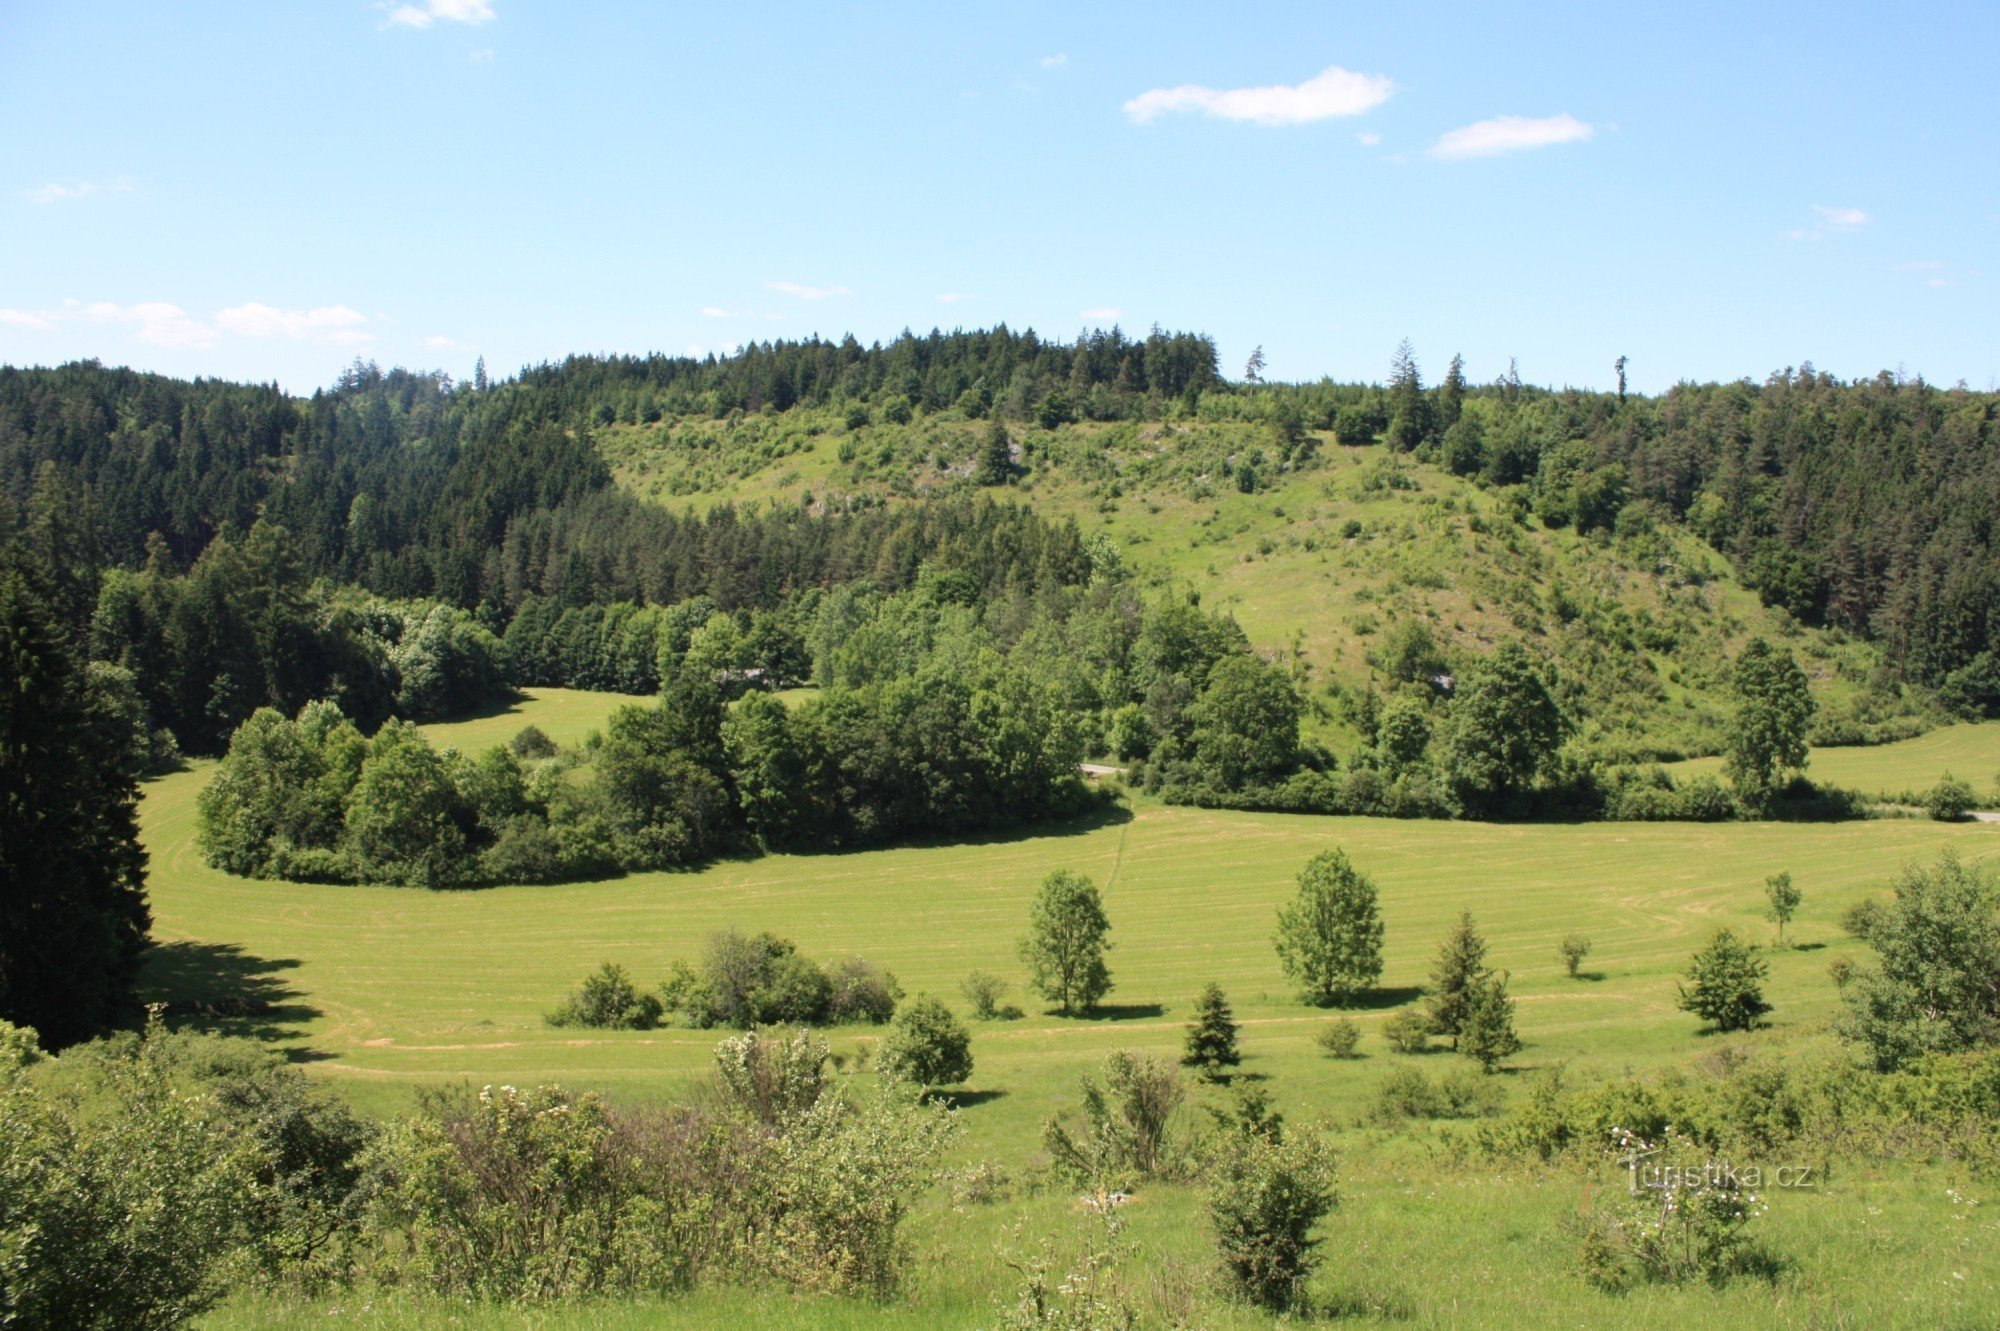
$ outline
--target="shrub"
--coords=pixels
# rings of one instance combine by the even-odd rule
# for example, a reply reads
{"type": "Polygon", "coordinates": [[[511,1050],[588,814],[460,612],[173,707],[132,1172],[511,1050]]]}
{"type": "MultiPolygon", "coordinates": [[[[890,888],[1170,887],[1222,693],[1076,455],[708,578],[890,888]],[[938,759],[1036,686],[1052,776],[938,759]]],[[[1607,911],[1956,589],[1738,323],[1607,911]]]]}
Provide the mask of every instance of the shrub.
{"type": "Polygon", "coordinates": [[[1877,954],[1878,966],[1856,975],[1847,988],[1846,1034],[1867,1048],[1879,1069],[1899,1068],[1926,1053],[1951,1053],[2000,1043],[2000,896],[1990,872],[1964,864],[1949,851],[1934,868],[1907,868],[1896,885],[1893,901],[1880,908],[1865,937],[1877,954]]]}
{"type": "Polygon", "coordinates": [[[1340,1017],[1322,1025],[1315,1037],[1315,1043],[1328,1056],[1338,1059],[1350,1059],[1356,1057],[1361,1036],[1360,1026],[1350,1018],[1340,1017]]]}
{"type": "Polygon", "coordinates": [[[508,749],[516,757],[526,759],[544,759],[555,756],[558,746],[538,727],[530,723],[515,734],[509,742],[508,749]]]}
{"type": "Polygon", "coordinates": [[[1238,1292],[1260,1306],[1277,1311],[1290,1310],[1302,1301],[1306,1282],[1317,1263],[1315,1227],[1338,1204],[1332,1150],[1314,1133],[1271,1136],[1243,1135],[1234,1139],[1225,1151],[1208,1190],[1208,1210],[1225,1273],[1238,1292]]]}
{"type": "Polygon", "coordinates": [[[715,1053],[718,1075],[725,1091],[733,1104],[759,1123],[772,1124],[800,1115],[818,1103],[829,1085],[826,1068],[830,1050],[825,1040],[802,1028],[786,1034],[753,1031],[721,1040],[715,1053]]]}
{"type": "Polygon", "coordinates": [[[1884,910],[1884,904],[1877,898],[1867,898],[1853,904],[1843,912],[1841,923],[1844,931],[1857,938],[1866,940],[1881,917],[1884,910]]]}
{"type": "Polygon", "coordinates": [[[1020,1278],[1000,1313],[1000,1331],[1133,1331],[1141,1323],[1128,1293],[1118,1278],[1120,1223],[1114,1206],[1093,1199],[1092,1211],[1102,1227],[1102,1239],[1081,1241],[1067,1257],[1059,1253],[1053,1241],[1045,1242],[1036,1254],[1024,1258],[1003,1254],[1002,1259],[1020,1278]]]}
{"type": "Polygon", "coordinates": [[[881,1042],[878,1066],[883,1076],[924,1087],[961,1083],[970,1078],[974,1065],[970,1050],[970,1036],[964,1025],[940,1000],[928,995],[917,996],[896,1015],[890,1031],[881,1042]]]}
{"type": "Polygon", "coordinates": [[[969,974],[960,986],[961,992],[971,1006],[975,1017],[982,1020],[994,1020],[1000,1016],[999,1001],[1008,988],[1007,982],[999,977],[983,970],[975,970],[969,974]]]}
{"type": "Polygon", "coordinates": [[[679,1012],[688,1025],[700,1028],[727,1026],[746,1029],[757,1025],[887,1021],[901,992],[893,976],[862,958],[851,958],[826,969],[799,953],[792,942],[767,932],[748,937],[733,929],[711,934],[698,964],[675,963],[663,988],[666,1009],[679,1012]]]}
{"type": "Polygon", "coordinates": [[[1769,1268],[1769,1260],[1745,1237],[1745,1228],[1768,1209],[1756,1193],[1744,1189],[1735,1172],[1714,1167],[1687,1139],[1670,1131],[1653,1142],[1620,1130],[1617,1145],[1629,1160],[1643,1160],[1643,1173],[1634,1172],[1635,1187],[1605,1190],[1606,1204],[1580,1218],[1580,1264],[1586,1279],[1600,1288],[1617,1291],[1638,1282],[1676,1284],[1698,1279],[1718,1284],[1738,1274],[1769,1268]]]}
{"type": "Polygon", "coordinates": [[[1559,946],[1559,952],[1568,976],[1574,978],[1579,977],[1581,964],[1592,950],[1591,940],[1580,934],[1573,933],[1565,937],[1559,946]]]}
{"type": "Polygon", "coordinates": [[[1072,1137],[1055,1115],[1045,1122],[1042,1139],[1055,1171],[1085,1185],[1107,1188],[1172,1172],[1178,1164],[1172,1130],[1186,1091],[1175,1068],[1161,1060],[1120,1050],[1108,1057],[1101,1071],[1103,1082],[1087,1075],[1081,1080],[1084,1125],[1081,1137],[1072,1137]]]}
{"type": "Polygon", "coordinates": [[[1421,1012],[1406,1008],[1391,1014],[1383,1023],[1382,1034],[1395,1051],[1406,1054],[1422,1053],[1426,1050],[1431,1030],[1429,1021],[1421,1012]]]}
{"type": "Polygon", "coordinates": [[[829,989],[825,1020],[835,1023],[863,1023],[879,1025],[890,1020],[903,993],[893,974],[862,957],[854,956],[825,968],[829,989]]]}
{"type": "Polygon", "coordinates": [[[1942,822],[1960,821],[1976,802],[1976,796],[1970,784],[1947,774],[1924,797],[1924,806],[1931,819],[1942,822]]]}
{"type": "Polygon", "coordinates": [[[1494,1083],[1463,1068],[1455,1068],[1434,1079],[1415,1067],[1402,1066],[1393,1069],[1379,1087],[1373,1116],[1386,1122],[1414,1119],[1458,1119],[1479,1117],[1497,1112],[1501,1102],[1501,1092],[1494,1083]]]}
{"type": "Polygon", "coordinates": [[[560,1007],[546,1015],[547,1024],[558,1027],[573,1026],[600,1029],[648,1030],[658,1026],[665,1008],[659,996],[638,991],[622,967],[607,961],[585,979],[560,1007]]]}

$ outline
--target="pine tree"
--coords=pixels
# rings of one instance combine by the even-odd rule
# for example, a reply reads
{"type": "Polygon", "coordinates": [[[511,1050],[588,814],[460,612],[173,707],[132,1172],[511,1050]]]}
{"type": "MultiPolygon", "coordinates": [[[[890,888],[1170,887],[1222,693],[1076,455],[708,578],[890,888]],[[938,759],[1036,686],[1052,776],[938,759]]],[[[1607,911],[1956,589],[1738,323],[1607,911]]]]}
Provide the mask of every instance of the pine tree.
{"type": "Polygon", "coordinates": [[[1412,344],[1406,337],[1399,345],[1393,358],[1389,388],[1390,418],[1387,441],[1397,451],[1411,451],[1428,437],[1428,412],[1419,369],[1412,344]]]}
{"type": "Polygon", "coordinates": [[[1483,1071],[1490,1074],[1506,1059],[1522,1048],[1514,1027],[1514,1002],[1506,991],[1508,976],[1488,973],[1476,978],[1467,990],[1457,1044],[1459,1051],[1478,1062],[1483,1071]]]}
{"type": "Polygon", "coordinates": [[[1462,414],[1466,385],[1462,355],[1454,354],[1439,390],[1436,428],[1441,433],[1448,430],[1458,422],[1462,414]]]}
{"type": "Polygon", "coordinates": [[[975,479],[981,485],[1003,485],[1013,473],[1014,465],[1011,437],[1004,423],[996,416],[989,421],[979,456],[975,479]]]}
{"type": "Polygon", "coordinates": [[[1434,1034],[1450,1037],[1456,1050],[1475,988],[1488,974],[1485,966],[1486,944],[1476,928],[1469,911],[1462,911],[1458,923],[1444,941],[1432,973],[1431,992],[1428,1000],[1430,1027],[1434,1034]]]}
{"type": "Polygon", "coordinates": [[[1194,1020],[1187,1025],[1185,1049],[1181,1065],[1196,1069],[1209,1081],[1222,1080],[1228,1069],[1240,1063],[1237,1041],[1238,1026],[1219,983],[1211,981],[1196,1000],[1194,1020]]]}

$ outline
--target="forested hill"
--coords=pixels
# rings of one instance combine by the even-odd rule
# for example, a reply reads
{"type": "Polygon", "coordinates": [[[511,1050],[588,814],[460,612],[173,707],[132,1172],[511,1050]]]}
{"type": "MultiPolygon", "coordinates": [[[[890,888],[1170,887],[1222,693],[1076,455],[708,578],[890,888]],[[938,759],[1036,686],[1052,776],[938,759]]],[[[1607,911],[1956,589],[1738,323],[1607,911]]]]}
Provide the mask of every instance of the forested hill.
{"type": "MultiPolygon", "coordinates": [[[[995,584],[1075,581],[1092,531],[1116,536],[1128,564],[1186,585],[1223,563],[1345,552],[1322,576],[1349,583],[1340,632],[1302,621],[1292,626],[1349,655],[1315,664],[1355,683],[1381,658],[1376,631],[1412,589],[1437,593],[1426,611],[1443,641],[1476,648],[1500,631],[1549,636],[1558,659],[1600,675],[1596,698],[1641,697],[1654,709],[1701,708],[1707,651],[1690,640],[1707,611],[1735,621],[1721,636],[1823,627],[1824,677],[1844,677],[1862,717],[1897,708],[1902,685],[1941,689],[1960,708],[2000,705],[2000,573],[1993,540],[2000,479],[1996,395],[1884,376],[1848,383],[1803,367],[1757,383],[1683,384],[1658,397],[1466,383],[1454,368],[1431,386],[1405,353],[1386,384],[1225,382],[1206,337],[1093,333],[1068,345],[1002,329],[900,338],[884,347],[816,340],[760,344],[729,358],[573,358],[491,384],[356,364],[330,389],[299,400],[267,386],[176,380],[88,363],[0,373],[0,522],[60,546],[48,558],[81,572],[69,609],[81,625],[109,570],[186,575],[215,544],[263,562],[238,577],[301,588],[315,578],[397,600],[436,598],[499,633],[527,602],[667,604],[706,594],[726,610],[774,606],[800,589],[868,578],[902,588],[938,553],[995,584]],[[1765,607],[1737,608],[1725,593],[1740,583],[1765,607]]],[[[1259,645],[1285,649],[1294,635],[1249,628],[1259,645]]],[[[1317,610],[1273,597],[1273,616],[1317,610]]]]}

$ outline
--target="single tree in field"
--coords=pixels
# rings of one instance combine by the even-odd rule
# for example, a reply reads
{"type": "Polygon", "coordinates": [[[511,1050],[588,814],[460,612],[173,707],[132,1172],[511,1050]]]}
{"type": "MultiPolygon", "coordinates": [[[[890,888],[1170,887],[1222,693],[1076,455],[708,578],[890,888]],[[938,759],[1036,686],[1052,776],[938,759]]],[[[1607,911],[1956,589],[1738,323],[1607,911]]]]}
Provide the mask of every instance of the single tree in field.
{"type": "Polygon", "coordinates": [[[1444,941],[1432,973],[1428,1009],[1431,1032],[1450,1037],[1456,1050],[1474,987],[1488,974],[1485,966],[1486,944],[1474,924],[1469,911],[1462,911],[1459,921],[1444,941]]]}
{"type": "Polygon", "coordinates": [[[1111,947],[1108,936],[1110,926],[1097,887],[1087,876],[1059,869],[1045,879],[1030,908],[1029,932],[1020,942],[1020,955],[1029,968],[1031,983],[1043,997],[1056,1003],[1064,1016],[1091,1009],[1113,987],[1103,954],[1111,947]]]}
{"type": "Polygon", "coordinates": [[[1506,991],[1508,976],[1486,973],[1476,978],[1468,988],[1457,1043],[1459,1051],[1479,1063],[1483,1071],[1490,1074],[1505,1060],[1522,1048],[1514,1027],[1514,1002],[1506,991]]]}
{"type": "Polygon", "coordinates": [[[973,1068],[969,1033],[963,1023],[939,1000],[929,995],[919,995],[897,1013],[891,1029],[882,1041],[879,1065],[883,1075],[923,1088],[961,1083],[970,1078],[973,1068]]]}
{"type": "Polygon", "coordinates": [[[1621,405],[1627,400],[1627,375],[1628,357],[1622,354],[1614,362],[1614,367],[1616,374],[1618,399],[1621,405]]]}
{"type": "Polygon", "coordinates": [[[1726,768],[1740,796],[1754,808],[1765,805],[1790,773],[1803,770],[1808,760],[1806,736],[1815,708],[1804,674],[1788,652],[1757,637],[1744,646],[1733,675],[1738,708],[1729,736],[1726,768]]]}
{"type": "Polygon", "coordinates": [[[1749,945],[1737,938],[1731,930],[1723,929],[1692,959],[1687,984],[1680,986],[1680,1008],[1697,1015],[1719,1031],[1749,1030],[1770,1007],[1763,999],[1762,984],[1768,968],[1749,945]]]}
{"type": "Polygon", "coordinates": [[[1345,1002],[1374,985],[1382,973],[1382,926],[1374,882],[1354,868],[1343,851],[1335,850],[1315,856],[1299,874],[1299,890],[1293,902],[1280,908],[1276,944],[1286,974],[1315,1000],[1324,1005],[1345,1002]]]}
{"type": "Polygon", "coordinates": [[[1011,437],[1003,421],[997,415],[989,421],[978,458],[975,479],[979,485],[1003,485],[1012,475],[1015,469],[1011,437]]]}
{"type": "Polygon", "coordinates": [[[1778,925],[1778,943],[1783,946],[1785,928],[1794,915],[1802,900],[1802,892],[1794,885],[1791,873],[1785,872],[1767,877],[1765,887],[1768,904],[1767,917],[1778,925]]]}
{"type": "Polygon", "coordinates": [[[1196,1069],[1203,1078],[1210,1081],[1222,1080],[1228,1069],[1241,1063],[1237,1043],[1238,1027],[1229,1004],[1218,982],[1210,982],[1196,1000],[1194,1020],[1187,1025],[1182,1065],[1196,1069]]]}
{"type": "Polygon", "coordinates": [[[1559,945],[1559,951],[1568,975],[1572,978],[1579,976],[1581,964],[1593,949],[1590,939],[1580,934],[1572,934],[1565,937],[1559,945]]]}
{"type": "Polygon", "coordinates": [[[974,1016],[982,1020],[993,1020],[999,1015],[999,1000],[1006,992],[1007,982],[998,976],[983,970],[973,970],[961,984],[960,990],[972,1007],[974,1016]]]}
{"type": "Polygon", "coordinates": [[[1263,372],[1268,364],[1261,344],[1254,348],[1246,362],[1243,374],[1246,383],[1263,383],[1263,372]]]}

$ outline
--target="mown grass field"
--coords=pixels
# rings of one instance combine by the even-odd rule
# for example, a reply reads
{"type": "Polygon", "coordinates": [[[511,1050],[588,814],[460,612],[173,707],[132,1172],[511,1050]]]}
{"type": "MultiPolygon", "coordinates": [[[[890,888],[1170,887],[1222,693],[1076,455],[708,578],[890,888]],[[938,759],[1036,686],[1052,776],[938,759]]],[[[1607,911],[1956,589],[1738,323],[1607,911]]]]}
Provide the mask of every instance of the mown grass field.
{"type": "MultiPolygon", "coordinates": [[[[1489,939],[1491,964],[1511,972],[1525,1047],[1505,1085],[1555,1063],[1584,1076],[1678,1065],[1716,1047],[1673,1002],[1689,953],[1721,924],[1768,940],[1761,888],[1765,875],[1788,869],[1806,894],[1789,949],[1770,953],[1773,1024],[1753,1042],[1820,1041],[1837,1001],[1827,961],[1865,951],[1836,927],[1840,913],[1912,860],[1931,860],[1948,844],[1973,860],[2000,855],[2000,827],[1906,819],[1831,825],[1488,825],[1215,813],[1139,803],[1089,822],[1016,838],[827,856],[778,856],[599,883],[458,893],[249,882],[206,868],[194,843],[194,797],[212,770],[206,763],[149,784],[142,809],[159,948],[148,977],[153,996],[184,1004],[248,991],[272,1007],[221,1025],[275,1041],[373,1113],[397,1112],[426,1084],[557,1081],[639,1099],[678,1096],[705,1078],[715,1033],[680,1030],[619,1033],[548,1029],[540,1015],[597,962],[614,959],[650,981],[717,928],[774,929],[821,959],[859,952],[892,968],[909,992],[934,991],[962,1009],[956,985],[974,967],[1022,978],[1013,950],[1033,888],[1054,867],[1082,870],[1103,885],[1114,936],[1112,1006],[1096,1021],[1057,1020],[1016,990],[1028,1016],[975,1026],[976,1071],[961,1110],[963,1162],[991,1158],[1019,1174],[1033,1165],[1042,1118],[1075,1103],[1075,1078],[1116,1048],[1176,1056],[1191,997],[1211,977],[1225,985],[1243,1023],[1244,1073],[1261,1078],[1291,1118],[1328,1121],[1341,1133],[1344,1206],[1331,1228],[1327,1295],[1412,1325],[1990,1326],[2000,1319],[2000,1248],[1992,1209],[1952,1201],[1949,1171],[1915,1166],[1843,1174],[1827,1189],[1777,1198],[1768,1236],[1797,1266],[1780,1284],[1644,1293],[1613,1301],[1578,1281],[1559,1220],[1577,1205],[1582,1180],[1539,1170],[1495,1179],[1432,1159],[1421,1138],[1358,1125],[1381,1078],[1399,1062],[1375,1033],[1389,1005],[1362,1012],[1364,1059],[1334,1063],[1311,1044],[1326,1015],[1295,1000],[1269,942],[1275,910],[1310,855],[1338,845],[1379,882],[1387,931],[1385,989],[1403,1002],[1424,982],[1438,940],[1461,907],[1471,910],[1489,939]],[[1555,944],[1572,930],[1594,939],[1586,980],[1563,976],[1555,944]]],[[[1074,1228],[1072,1200],[1048,1195],[981,1208],[930,1202],[911,1225],[919,1261],[904,1303],[816,1305],[717,1291],[674,1305],[571,1310],[548,1318],[341,1298],[310,1305],[241,1302],[217,1315],[216,1325],[301,1325],[326,1318],[369,1325],[985,1325],[1013,1276],[991,1256],[1023,1219],[1027,1238],[1074,1228]]],[[[1145,1191],[1128,1212],[1139,1271],[1156,1283],[1207,1251],[1197,1195],[1167,1186],[1145,1191]]],[[[577,739],[624,699],[545,689],[503,714],[432,730],[462,748],[500,741],[531,721],[562,742],[577,739]]],[[[852,1051],[872,1030],[830,1032],[836,1051],[852,1051]]],[[[1442,1053],[1423,1060],[1434,1071],[1458,1062],[1442,1053]]]]}
{"type": "MultiPolygon", "coordinates": [[[[1898,802],[1919,798],[1949,773],[1971,784],[1981,808],[2000,802],[2000,724],[1964,723],[1943,727],[1915,738],[1879,746],[1816,748],[1810,751],[1808,773],[1814,780],[1857,790],[1872,798],[1898,802]]],[[[1678,779],[1698,774],[1722,775],[1723,759],[1712,756],[1666,765],[1678,779]]]]}

